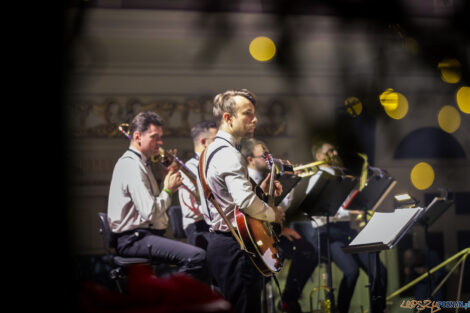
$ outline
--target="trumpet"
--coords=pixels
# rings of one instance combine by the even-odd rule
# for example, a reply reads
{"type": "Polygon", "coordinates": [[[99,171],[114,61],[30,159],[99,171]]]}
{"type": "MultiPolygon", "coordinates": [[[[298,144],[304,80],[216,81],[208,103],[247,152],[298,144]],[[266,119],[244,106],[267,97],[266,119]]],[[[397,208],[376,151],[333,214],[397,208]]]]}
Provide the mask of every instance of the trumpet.
{"type": "MultiPolygon", "coordinates": [[[[153,163],[157,163],[161,164],[167,168],[174,162],[178,163],[180,171],[184,173],[190,180],[195,187],[196,191],[194,192],[187,186],[185,184],[181,185],[190,192],[195,198],[198,204],[200,204],[200,199],[199,192],[197,191],[197,178],[195,174],[175,155],[167,151],[160,147],[157,156],[152,156],[151,160],[153,163]]],[[[129,128],[129,124],[125,123],[121,123],[118,128],[121,133],[130,139],[129,128]]]]}
{"type": "Polygon", "coordinates": [[[315,174],[319,169],[319,165],[325,164],[329,163],[328,160],[324,160],[320,161],[317,161],[309,163],[308,164],[295,166],[293,169],[297,176],[302,177],[302,178],[311,176],[315,174]]]}

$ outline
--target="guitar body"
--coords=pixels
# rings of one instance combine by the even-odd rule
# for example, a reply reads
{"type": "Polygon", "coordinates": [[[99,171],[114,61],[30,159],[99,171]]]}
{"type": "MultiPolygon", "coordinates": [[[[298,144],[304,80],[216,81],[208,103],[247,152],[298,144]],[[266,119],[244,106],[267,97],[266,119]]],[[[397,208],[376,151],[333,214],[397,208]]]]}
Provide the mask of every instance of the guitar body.
{"type": "Polygon", "coordinates": [[[272,274],[280,271],[282,267],[279,257],[279,251],[277,247],[277,243],[273,235],[273,231],[270,227],[269,223],[258,219],[253,218],[245,214],[236,207],[235,212],[238,233],[241,239],[244,243],[251,260],[260,273],[265,276],[271,276],[272,274]]]}

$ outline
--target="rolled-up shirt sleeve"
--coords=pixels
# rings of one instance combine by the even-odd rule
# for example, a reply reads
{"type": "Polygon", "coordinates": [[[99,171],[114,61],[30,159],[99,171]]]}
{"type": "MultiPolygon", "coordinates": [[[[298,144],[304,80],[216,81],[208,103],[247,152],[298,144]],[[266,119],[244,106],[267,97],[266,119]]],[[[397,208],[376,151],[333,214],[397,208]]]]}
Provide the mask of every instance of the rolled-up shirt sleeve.
{"type": "Polygon", "coordinates": [[[246,168],[244,168],[241,162],[236,155],[228,155],[224,159],[224,167],[226,170],[223,177],[228,190],[230,193],[235,204],[243,211],[251,217],[270,222],[274,222],[275,218],[274,210],[259,198],[253,190],[252,186],[247,176],[246,168]]]}
{"type": "Polygon", "coordinates": [[[155,190],[159,186],[154,185],[147,174],[141,166],[134,167],[135,173],[127,176],[129,177],[128,190],[129,194],[134,203],[136,209],[145,222],[150,222],[157,216],[166,211],[171,203],[171,198],[167,192],[160,192],[157,197],[155,194],[159,191],[155,190]]]}

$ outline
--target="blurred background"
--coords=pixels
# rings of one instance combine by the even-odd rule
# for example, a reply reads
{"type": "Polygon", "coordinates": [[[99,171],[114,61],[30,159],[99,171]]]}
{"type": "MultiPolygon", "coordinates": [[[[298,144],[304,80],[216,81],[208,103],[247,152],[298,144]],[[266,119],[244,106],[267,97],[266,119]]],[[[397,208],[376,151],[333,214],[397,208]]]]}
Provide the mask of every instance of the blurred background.
{"type": "MultiPolygon", "coordinates": [[[[118,124],[129,122],[134,115],[143,110],[155,110],[165,119],[164,148],[177,148],[179,158],[185,161],[192,156],[192,141],[189,136],[190,127],[198,121],[212,118],[211,109],[214,95],[225,90],[246,88],[258,95],[256,110],[259,121],[255,136],[267,143],[275,157],[290,160],[294,165],[313,162],[312,143],[323,138],[336,144],[346,166],[352,170],[360,169],[362,162],[357,153],[367,154],[370,165],[386,170],[398,183],[379,208],[382,212],[394,210],[392,195],[408,191],[424,207],[437,195],[444,195],[455,202],[429,229],[430,243],[426,245],[422,227],[414,226],[394,249],[380,254],[389,274],[387,295],[403,286],[403,253],[410,248],[435,250],[442,262],[470,245],[470,63],[470,39],[468,25],[469,0],[414,0],[390,1],[359,0],[307,1],[243,0],[238,1],[190,0],[91,0],[70,2],[64,19],[63,136],[66,142],[64,164],[67,170],[66,221],[72,264],[91,278],[107,284],[102,271],[104,250],[99,232],[97,213],[106,211],[109,185],[114,164],[130,143],[118,130],[118,124]]],[[[362,271],[349,312],[360,312],[368,308],[367,276],[362,271]]],[[[296,187],[294,202],[288,212],[289,222],[306,218],[297,209],[305,194],[306,179],[296,187]]],[[[456,300],[460,271],[455,271],[444,286],[446,300],[456,300]]],[[[309,295],[317,282],[314,276],[303,292],[302,309],[309,312],[309,295]]],[[[405,310],[399,306],[403,299],[413,299],[409,291],[389,302],[391,312],[405,310]]],[[[470,272],[467,268],[460,300],[470,299],[470,272]]],[[[337,289],[342,273],[334,265],[333,282],[337,289]]],[[[281,286],[286,273],[280,272],[281,286]]]]}

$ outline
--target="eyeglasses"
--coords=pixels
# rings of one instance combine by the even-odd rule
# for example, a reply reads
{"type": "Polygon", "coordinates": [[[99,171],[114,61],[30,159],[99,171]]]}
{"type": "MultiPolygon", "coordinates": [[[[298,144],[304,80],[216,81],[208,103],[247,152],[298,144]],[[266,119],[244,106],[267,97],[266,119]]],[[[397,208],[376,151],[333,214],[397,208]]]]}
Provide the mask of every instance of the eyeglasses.
{"type": "Polygon", "coordinates": [[[334,147],[333,147],[329,149],[323,154],[328,155],[329,155],[333,153],[333,152],[337,152],[337,149],[334,147]]]}

